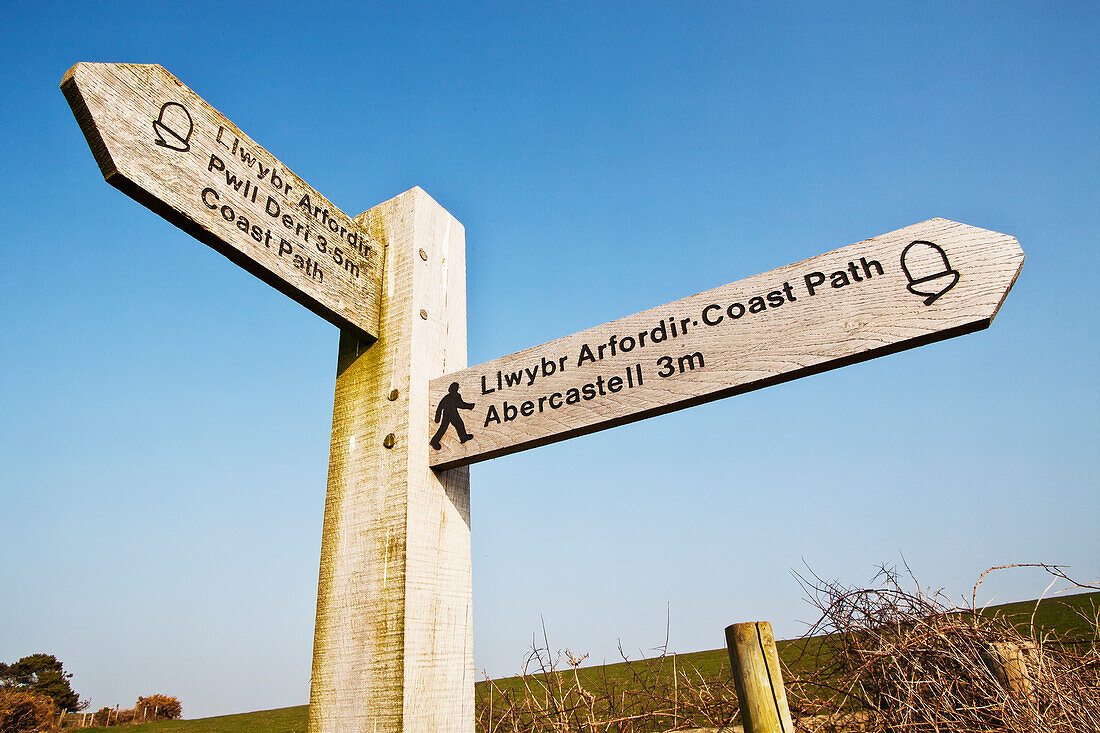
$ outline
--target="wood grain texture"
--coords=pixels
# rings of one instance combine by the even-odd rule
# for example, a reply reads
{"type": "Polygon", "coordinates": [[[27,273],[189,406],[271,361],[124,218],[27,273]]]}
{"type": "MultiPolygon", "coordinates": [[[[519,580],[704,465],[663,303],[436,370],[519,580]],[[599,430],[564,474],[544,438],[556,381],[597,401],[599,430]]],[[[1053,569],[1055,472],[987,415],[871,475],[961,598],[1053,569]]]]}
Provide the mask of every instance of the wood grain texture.
{"type": "Polygon", "coordinates": [[[429,460],[438,469],[464,465],[725,397],[984,328],[990,324],[1023,265],[1024,254],[1013,237],[943,219],[933,219],[748,278],[435,379],[431,384],[429,412],[433,434],[440,404],[454,384],[463,401],[456,413],[472,438],[460,443],[460,430],[448,427],[429,460]]]}
{"type": "Polygon", "coordinates": [[[461,225],[418,187],[363,214],[358,220],[385,246],[386,260],[379,339],[368,347],[346,331],[341,336],[322,547],[309,722],[310,733],[472,731],[474,678],[472,637],[469,475],[466,468],[435,472],[428,467],[428,380],[466,363],[464,230],[461,225]]]}
{"type": "Polygon", "coordinates": [[[341,328],[353,330],[362,338],[376,337],[382,259],[379,245],[351,219],[159,65],[78,63],[66,73],[61,86],[106,181],[282,292],[341,328]]]}
{"type": "Polygon", "coordinates": [[[745,733],[794,733],[795,729],[791,717],[780,670],[778,654],[770,622],[749,622],[730,625],[725,630],[732,674],[737,692],[741,719],[745,733]]]}

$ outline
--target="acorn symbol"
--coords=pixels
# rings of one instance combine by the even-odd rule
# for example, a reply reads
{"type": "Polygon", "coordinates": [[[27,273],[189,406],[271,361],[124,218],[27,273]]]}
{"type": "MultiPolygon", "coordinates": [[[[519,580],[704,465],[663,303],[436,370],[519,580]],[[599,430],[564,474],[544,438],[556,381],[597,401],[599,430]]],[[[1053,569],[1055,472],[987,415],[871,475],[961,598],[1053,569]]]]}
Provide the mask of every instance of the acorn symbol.
{"type": "Polygon", "coordinates": [[[917,240],[910,243],[903,251],[901,257],[901,266],[909,282],[907,289],[913,294],[925,297],[924,304],[929,306],[954,286],[959,280],[960,274],[951,268],[948,258],[944,250],[936,244],[925,240],[917,240]]]}
{"type": "Polygon", "coordinates": [[[174,150],[185,152],[189,151],[189,139],[193,130],[193,122],[188,110],[180,104],[175,102],[168,102],[161,107],[158,119],[154,120],[152,125],[157,137],[156,144],[174,150]]]}

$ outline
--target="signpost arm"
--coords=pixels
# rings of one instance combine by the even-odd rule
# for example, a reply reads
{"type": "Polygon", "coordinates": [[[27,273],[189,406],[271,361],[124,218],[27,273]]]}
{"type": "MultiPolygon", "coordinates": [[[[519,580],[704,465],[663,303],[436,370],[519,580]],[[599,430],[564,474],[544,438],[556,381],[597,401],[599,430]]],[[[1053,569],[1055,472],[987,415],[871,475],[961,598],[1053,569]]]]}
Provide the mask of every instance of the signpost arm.
{"type": "Polygon", "coordinates": [[[310,733],[357,731],[472,731],[474,687],[469,482],[468,467],[436,472],[429,467],[428,380],[466,366],[465,259],[463,226],[418,187],[358,216],[357,222],[385,247],[379,339],[368,347],[349,331],[341,332],[322,547],[309,720],[310,733]]]}

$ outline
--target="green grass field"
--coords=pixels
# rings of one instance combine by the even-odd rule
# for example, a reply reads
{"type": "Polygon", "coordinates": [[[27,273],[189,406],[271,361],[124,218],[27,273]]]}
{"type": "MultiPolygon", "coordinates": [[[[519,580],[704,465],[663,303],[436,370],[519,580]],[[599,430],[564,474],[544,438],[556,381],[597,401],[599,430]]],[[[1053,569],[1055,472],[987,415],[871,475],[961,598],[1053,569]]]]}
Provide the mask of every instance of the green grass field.
{"type": "MultiPolygon", "coordinates": [[[[126,726],[124,730],[139,733],[306,733],[308,706],[286,708],[192,720],[152,723],[126,726]]],[[[1082,614],[1095,617],[1100,607],[1100,591],[1044,600],[1035,614],[1034,624],[1037,630],[1055,635],[1058,640],[1070,643],[1089,643],[1093,640],[1082,614]]],[[[662,659],[636,660],[632,665],[621,663],[580,668],[578,673],[582,686],[599,689],[609,685],[621,688],[631,683],[636,673],[648,664],[672,665],[674,659],[670,656],[662,659]]],[[[694,668],[702,678],[712,680],[723,679],[729,675],[727,651],[722,648],[674,656],[679,668],[694,668]]],[[[822,641],[817,638],[778,642],[779,650],[785,664],[795,670],[814,664],[815,654],[822,641]]],[[[1024,629],[1028,629],[1035,606],[1034,600],[989,607],[985,614],[996,614],[1024,629]]],[[[497,690],[518,691],[522,689],[522,680],[516,676],[492,681],[497,690]]],[[[475,694],[479,704],[489,696],[489,682],[480,682],[475,694]]],[[[88,732],[107,728],[86,728],[88,732]]]]}
{"type": "MultiPolygon", "coordinates": [[[[167,721],[116,727],[111,725],[110,730],[121,730],[130,733],[230,733],[305,733],[307,726],[308,705],[192,720],[167,721]]],[[[98,727],[89,727],[82,730],[91,731],[105,731],[109,729],[98,727]]]]}

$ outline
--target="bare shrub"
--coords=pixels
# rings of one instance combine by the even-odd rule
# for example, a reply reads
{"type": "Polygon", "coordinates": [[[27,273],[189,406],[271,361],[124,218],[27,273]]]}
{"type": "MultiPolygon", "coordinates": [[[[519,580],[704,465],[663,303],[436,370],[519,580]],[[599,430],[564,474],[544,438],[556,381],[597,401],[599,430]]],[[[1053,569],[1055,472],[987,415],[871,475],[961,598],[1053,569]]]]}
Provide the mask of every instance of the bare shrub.
{"type": "MultiPolygon", "coordinates": [[[[779,645],[787,694],[799,732],[813,733],[1036,733],[1100,733],[1100,608],[1082,617],[1075,639],[1036,630],[1034,612],[1029,623],[976,607],[977,588],[989,571],[980,577],[968,605],[951,605],[941,592],[925,592],[911,575],[905,583],[896,570],[884,567],[867,587],[849,587],[816,576],[798,577],[821,616],[803,638],[779,645]]],[[[704,728],[730,732],[737,717],[737,700],[728,664],[716,665],[712,656],[705,672],[666,652],[668,637],[658,656],[631,660],[619,649],[624,663],[610,667],[582,668],[585,657],[566,650],[552,652],[544,628],[541,643],[533,643],[519,677],[487,681],[479,686],[476,713],[478,733],[647,733],[704,728]]],[[[1039,565],[1058,579],[1069,580],[1058,566],[1039,565]]],[[[1071,588],[1100,588],[1070,582],[1071,588]]]]}
{"type": "MultiPolygon", "coordinates": [[[[821,666],[791,682],[792,699],[803,714],[829,714],[817,730],[860,730],[896,733],[929,733],[942,731],[1015,733],[1100,731],[1100,695],[1095,644],[1079,650],[1028,629],[1021,629],[1003,617],[980,612],[973,601],[963,608],[947,602],[941,592],[924,592],[912,577],[908,586],[895,569],[883,567],[869,588],[849,587],[812,575],[799,577],[822,616],[807,635],[822,635],[821,666]]],[[[1040,566],[1060,577],[1066,577],[1054,566],[1040,566]]]]}
{"type": "Polygon", "coordinates": [[[601,667],[585,670],[580,667],[588,655],[578,655],[568,650],[552,652],[544,630],[543,645],[533,643],[519,676],[506,680],[486,680],[477,709],[476,729],[481,733],[559,733],[572,732],[647,733],[693,729],[702,726],[720,727],[729,725],[737,713],[736,693],[728,674],[715,679],[667,654],[667,639],[658,656],[632,660],[619,648],[623,662],[618,670],[601,667]]]}
{"type": "Polygon", "coordinates": [[[4,733],[44,733],[52,730],[52,723],[56,716],[55,706],[52,700],[47,696],[9,687],[0,687],[0,730],[4,733]]]}

